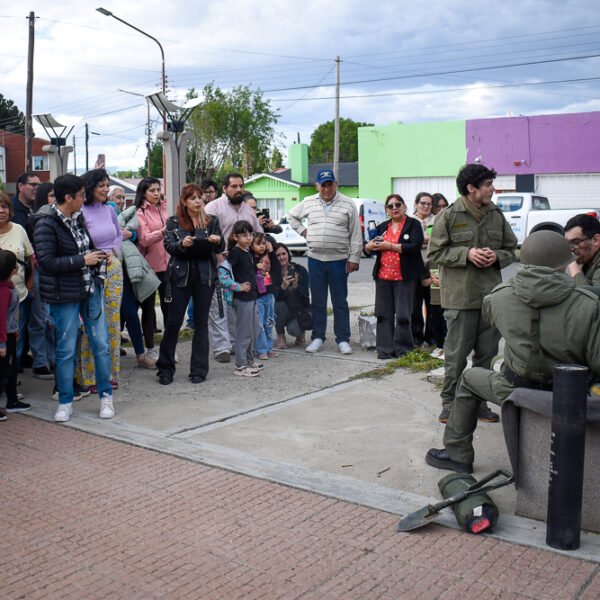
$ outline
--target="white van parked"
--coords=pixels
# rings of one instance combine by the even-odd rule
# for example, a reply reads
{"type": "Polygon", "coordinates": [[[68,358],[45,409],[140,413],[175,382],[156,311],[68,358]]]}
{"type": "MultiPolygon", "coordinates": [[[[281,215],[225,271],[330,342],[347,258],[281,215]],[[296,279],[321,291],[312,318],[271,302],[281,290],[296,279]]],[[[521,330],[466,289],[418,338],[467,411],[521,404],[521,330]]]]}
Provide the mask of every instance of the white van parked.
{"type": "Polygon", "coordinates": [[[384,203],[376,200],[359,198],[352,198],[356,204],[359,216],[362,236],[365,243],[369,241],[369,226],[375,226],[387,219],[384,203]]]}

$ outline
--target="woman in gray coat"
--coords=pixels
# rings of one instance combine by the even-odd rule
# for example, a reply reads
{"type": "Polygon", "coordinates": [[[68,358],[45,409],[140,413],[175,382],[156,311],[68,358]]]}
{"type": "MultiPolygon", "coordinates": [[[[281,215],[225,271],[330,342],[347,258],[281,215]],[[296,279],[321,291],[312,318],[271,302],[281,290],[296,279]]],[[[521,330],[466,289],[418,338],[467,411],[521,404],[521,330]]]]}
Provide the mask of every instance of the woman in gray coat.
{"type": "Polygon", "coordinates": [[[156,351],[152,349],[145,350],[141,326],[138,315],[138,304],[154,293],[160,284],[160,281],[139,251],[135,243],[138,225],[135,205],[120,213],[118,217],[123,233],[122,255],[123,273],[123,294],[121,306],[121,320],[127,327],[139,366],[150,369],[154,369],[157,361],[156,351]]]}

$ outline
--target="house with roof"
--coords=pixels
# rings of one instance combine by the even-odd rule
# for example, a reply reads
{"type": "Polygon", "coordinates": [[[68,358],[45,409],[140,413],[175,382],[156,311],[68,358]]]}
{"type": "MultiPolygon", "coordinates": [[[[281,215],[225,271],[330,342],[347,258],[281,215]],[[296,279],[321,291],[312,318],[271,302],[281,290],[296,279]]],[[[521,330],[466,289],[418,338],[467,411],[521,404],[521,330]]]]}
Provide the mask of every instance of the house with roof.
{"type": "MultiPolygon", "coordinates": [[[[276,222],[292,208],[308,196],[316,193],[314,181],[318,172],[322,169],[332,169],[333,165],[329,163],[319,163],[309,164],[307,144],[297,143],[291,146],[288,151],[288,168],[278,169],[269,173],[257,174],[247,179],[244,188],[255,196],[259,208],[268,208],[272,217],[276,222]]],[[[337,175],[339,192],[350,197],[358,197],[358,161],[357,162],[340,163],[337,175]]]]}
{"type": "MultiPolygon", "coordinates": [[[[7,192],[10,194],[16,193],[16,180],[21,174],[25,172],[25,136],[21,134],[0,129],[0,181],[4,183],[7,192]]],[[[47,153],[42,148],[50,143],[49,141],[35,137],[32,141],[32,169],[42,182],[48,182],[50,176],[47,153]]]]}

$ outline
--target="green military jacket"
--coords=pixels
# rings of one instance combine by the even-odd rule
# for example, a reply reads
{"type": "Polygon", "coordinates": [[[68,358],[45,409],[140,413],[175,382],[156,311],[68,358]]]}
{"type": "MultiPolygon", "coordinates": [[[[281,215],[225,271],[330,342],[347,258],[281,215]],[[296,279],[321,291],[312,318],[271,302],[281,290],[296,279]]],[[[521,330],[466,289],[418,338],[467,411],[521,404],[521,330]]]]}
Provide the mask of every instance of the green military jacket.
{"type": "Polygon", "coordinates": [[[580,286],[592,286],[596,287],[600,286],[600,250],[593,258],[591,262],[583,266],[581,273],[577,273],[574,277],[576,284],[580,286]]]}
{"type": "Polygon", "coordinates": [[[552,382],[552,368],[558,364],[576,364],[588,366],[595,375],[600,375],[600,299],[594,294],[576,285],[574,279],[564,273],[545,267],[521,265],[513,279],[496,287],[485,299],[482,310],[483,317],[497,329],[505,339],[504,360],[507,367],[521,377],[540,383],[552,382]]]}
{"type": "Polygon", "coordinates": [[[517,240],[502,212],[495,204],[490,204],[487,212],[480,223],[465,208],[465,197],[459,197],[455,203],[437,216],[433,226],[428,252],[428,258],[440,267],[441,304],[444,309],[481,309],[483,298],[502,280],[500,270],[514,262],[517,240]],[[495,251],[499,261],[490,267],[482,269],[467,261],[467,254],[470,248],[482,248],[488,247],[495,251]]]}

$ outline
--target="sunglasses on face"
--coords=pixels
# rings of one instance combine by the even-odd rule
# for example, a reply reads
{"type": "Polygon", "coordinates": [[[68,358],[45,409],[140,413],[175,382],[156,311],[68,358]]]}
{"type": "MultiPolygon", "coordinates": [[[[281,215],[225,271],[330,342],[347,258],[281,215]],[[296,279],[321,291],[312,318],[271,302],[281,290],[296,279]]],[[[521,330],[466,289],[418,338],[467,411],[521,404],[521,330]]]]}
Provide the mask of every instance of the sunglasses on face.
{"type": "Polygon", "coordinates": [[[401,203],[391,203],[387,205],[386,208],[392,209],[397,208],[402,208],[404,205],[401,203]]]}

